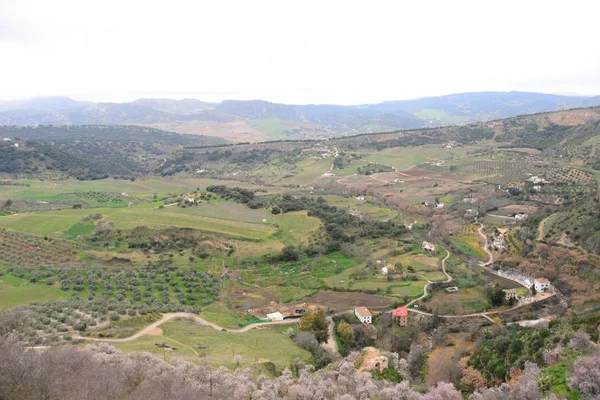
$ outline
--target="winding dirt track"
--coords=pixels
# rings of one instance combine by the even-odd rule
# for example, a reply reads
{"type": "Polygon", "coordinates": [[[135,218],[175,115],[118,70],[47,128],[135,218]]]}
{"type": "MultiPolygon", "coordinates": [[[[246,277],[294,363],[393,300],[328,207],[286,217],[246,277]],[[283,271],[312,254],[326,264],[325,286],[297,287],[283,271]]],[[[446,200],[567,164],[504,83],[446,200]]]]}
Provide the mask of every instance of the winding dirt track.
{"type": "Polygon", "coordinates": [[[239,329],[227,329],[206,320],[192,313],[179,312],[177,313],[170,313],[164,314],[161,318],[130,337],[117,339],[103,338],[94,338],[75,336],[76,339],[83,339],[92,341],[107,342],[127,342],[135,340],[148,333],[171,319],[180,318],[186,318],[194,321],[203,326],[208,326],[216,330],[220,331],[225,329],[227,332],[238,333],[243,333],[255,328],[273,325],[281,325],[298,323],[299,319],[288,319],[280,321],[275,321],[252,324],[239,329]]]}
{"type": "MultiPolygon", "coordinates": [[[[242,333],[259,327],[275,325],[282,325],[298,323],[299,319],[290,319],[252,324],[239,329],[227,329],[206,320],[192,313],[178,312],[180,313],[170,313],[164,314],[161,318],[130,337],[117,339],[103,338],[93,338],[77,336],[73,338],[101,342],[127,342],[135,340],[148,333],[168,321],[175,318],[185,318],[193,320],[202,326],[208,326],[219,331],[225,330],[234,333],[242,333]]],[[[468,318],[475,317],[484,318],[494,323],[494,320],[489,316],[498,314],[510,312],[528,304],[521,302],[515,306],[507,310],[486,312],[461,315],[439,315],[440,318],[453,319],[468,318]]],[[[482,263],[481,266],[487,269],[494,261],[493,255],[488,248],[488,239],[482,231],[484,227],[481,223],[478,232],[484,242],[484,250],[489,257],[488,261],[482,263]]],[[[431,281],[424,285],[423,295],[406,304],[408,311],[418,314],[432,316],[433,314],[409,307],[429,295],[427,289],[431,281]]],[[[338,353],[337,343],[333,337],[333,320],[328,316],[330,340],[323,346],[335,353],[338,353]]],[[[443,282],[447,283],[452,282],[452,278],[446,271],[446,261],[450,256],[450,252],[444,248],[447,254],[442,261],[442,271],[446,275],[447,279],[443,282]]],[[[537,294],[535,302],[554,296],[556,293],[548,293],[546,296],[537,294]]]]}
{"type": "MultiPolygon", "coordinates": [[[[409,307],[418,301],[419,301],[427,297],[428,293],[428,287],[431,282],[433,281],[429,281],[424,285],[423,290],[423,295],[418,298],[414,299],[408,303],[407,302],[406,307],[409,307]]],[[[450,256],[450,252],[446,249],[444,248],[447,254],[445,258],[443,259],[442,260],[442,272],[446,275],[447,279],[442,282],[447,283],[448,283],[452,281],[452,277],[446,272],[446,267],[445,265],[446,261],[450,256]]]]}

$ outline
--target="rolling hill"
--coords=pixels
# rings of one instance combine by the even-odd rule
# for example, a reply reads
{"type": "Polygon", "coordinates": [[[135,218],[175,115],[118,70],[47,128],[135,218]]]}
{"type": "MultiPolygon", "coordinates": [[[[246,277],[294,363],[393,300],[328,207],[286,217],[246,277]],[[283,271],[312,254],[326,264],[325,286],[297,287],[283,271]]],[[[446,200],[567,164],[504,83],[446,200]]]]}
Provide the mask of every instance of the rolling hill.
{"type": "Polygon", "coordinates": [[[349,134],[380,132],[457,124],[511,117],[519,115],[600,105],[600,96],[592,97],[570,96],[525,92],[477,92],[370,104],[345,106],[339,105],[288,105],[259,100],[228,100],[218,103],[211,103],[193,99],[174,100],[170,99],[141,99],[126,103],[104,103],[82,102],[63,97],[36,98],[29,100],[0,103],[0,125],[15,125],[22,126],[43,124],[70,125],[100,124],[109,125],[143,125],[180,133],[202,134],[222,137],[234,141],[257,141],[275,139],[294,139],[323,138],[349,134]]]}

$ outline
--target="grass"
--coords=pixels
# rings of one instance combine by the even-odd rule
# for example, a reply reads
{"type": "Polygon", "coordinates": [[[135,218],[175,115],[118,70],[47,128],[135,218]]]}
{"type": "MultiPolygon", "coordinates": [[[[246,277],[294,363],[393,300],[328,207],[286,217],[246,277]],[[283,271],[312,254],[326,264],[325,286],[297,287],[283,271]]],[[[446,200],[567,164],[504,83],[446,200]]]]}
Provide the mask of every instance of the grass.
{"type": "Polygon", "coordinates": [[[253,321],[253,317],[251,315],[238,313],[221,302],[216,302],[202,308],[201,312],[199,314],[201,317],[211,322],[228,329],[236,329],[247,324],[249,322],[253,321]]]}
{"type": "Polygon", "coordinates": [[[110,321],[109,326],[98,329],[90,329],[87,336],[92,337],[126,338],[133,335],[160,318],[160,314],[147,314],[149,315],[131,317],[123,316],[117,321],[110,321]]]}
{"type": "Polygon", "coordinates": [[[68,294],[53,286],[38,284],[31,284],[26,280],[11,276],[4,275],[0,275],[0,309],[9,309],[20,305],[24,305],[33,302],[44,302],[54,300],[61,300],[67,298],[68,294]]]}
{"type": "Polygon", "coordinates": [[[332,195],[323,196],[330,205],[351,210],[358,210],[363,214],[371,218],[381,220],[388,220],[396,218],[398,216],[398,212],[387,207],[376,204],[376,199],[370,196],[366,196],[366,201],[362,202],[357,201],[355,197],[345,197],[332,195]]]}
{"type": "Polygon", "coordinates": [[[178,212],[190,215],[196,215],[226,220],[237,221],[252,223],[262,223],[264,219],[270,219],[271,214],[263,209],[252,209],[243,204],[227,201],[220,201],[216,202],[207,203],[192,207],[183,208],[175,207],[170,207],[170,211],[177,209],[178,212]]]}
{"type": "Polygon", "coordinates": [[[440,121],[448,124],[452,124],[468,122],[470,118],[466,117],[457,115],[452,115],[443,110],[437,109],[423,109],[419,111],[413,113],[419,118],[427,120],[436,119],[440,121]]]}
{"type": "Polygon", "coordinates": [[[89,235],[94,232],[95,228],[95,224],[88,222],[77,222],[70,227],[65,233],[65,237],[70,238],[76,238],[80,236],[85,236],[89,235]]]}
{"type": "Polygon", "coordinates": [[[486,258],[486,254],[475,237],[468,235],[457,235],[450,238],[450,242],[460,251],[467,256],[473,257],[486,258]]]}
{"type": "Polygon", "coordinates": [[[324,159],[311,158],[298,162],[296,168],[292,171],[295,175],[291,177],[282,178],[278,183],[284,185],[307,185],[315,181],[328,171],[331,165],[332,161],[331,159],[324,159]]]}
{"type": "MultiPolygon", "coordinates": [[[[237,237],[254,240],[265,239],[276,230],[263,223],[246,222],[194,214],[194,208],[167,207],[162,209],[150,209],[134,207],[128,208],[102,208],[93,211],[102,213],[105,219],[113,222],[116,228],[125,229],[130,229],[140,226],[147,226],[152,228],[185,227],[237,237]]],[[[92,210],[68,210],[41,212],[33,214],[21,214],[10,216],[0,217],[0,228],[4,228],[39,235],[48,235],[59,237],[72,229],[78,231],[83,228],[79,225],[74,227],[83,216],[90,214],[92,210]]],[[[254,216],[253,210],[248,209],[247,216],[254,216]]],[[[221,216],[226,212],[221,210],[221,216]]],[[[237,214],[241,215],[241,211],[237,214]]]]}
{"type": "Polygon", "coordinates": [[[198,362],[205,362],[214,366],[226,366],[234,369],[233,358],[235,354],[241,356],[241,367],[250,366],[268,361],[272,362],[280,369],[286,367],[297,358],[306,362],[310,360],[309,353],[295,345],[292,340],[283,333],[287,330],[289,326],[269,328],[254,329],[244,333],[219,332],[209,327],[201,327],[192,321],[180,319],[182,320],[171,321],[161,325],[163,336],[145,336],[135,341],[123,343],[114,343],[115,347],[125,351],[146,351],[163,358],[163,350],[157,348],[156,343],[165,343],[178,349],[167,353],[167,358],[171,359],[176,357],[198,362]]]}
{"type": "Polygon", "coordinates": [[[272,221],[279,226],[278,237],[283,243],[294,245],[301,241],[305,241],[313,231],[317,231],[321,224],[320,219],[315,217],[309,217],[306,211],[297,211],[273,216],[272,221]]]}
{"type": "Polygon", "coordinates": [[[266,118],[262,119],[257,119],[250,122],[251,126],[257,129],[265,134],[268,139],[281,139],[286,137],[281,126],[285,121],[278,118],[266,118]]]}

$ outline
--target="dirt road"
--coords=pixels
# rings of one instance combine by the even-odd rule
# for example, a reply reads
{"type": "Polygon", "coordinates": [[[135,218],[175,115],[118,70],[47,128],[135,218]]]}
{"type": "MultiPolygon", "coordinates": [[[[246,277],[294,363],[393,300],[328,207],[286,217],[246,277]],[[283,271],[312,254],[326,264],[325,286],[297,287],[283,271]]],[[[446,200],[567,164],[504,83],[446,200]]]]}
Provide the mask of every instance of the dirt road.
{"type": "Polygon", "coordinates": [[[206,320],[192,313],[179,312],[177,313],[170,313],[164,314],[161,318],[130,337],[117,339],[103,338],[93,338],[77,336],[73,338],[104,342],[127,342],[135,340],[157,328],[164,323],[176,318],[186,318],[194,321],[203,326],[208,326],[216,330],[221,331],[225,329],[227,332],[238,333],[246,332],[252,329],[265,326],[291,324],[298,323],[299,319],[288,319],[280,321],[275,321],[252,324],[239,329],[227,329],[206,320]]]}
{"type": "Polygon", "coordinates": [[[334,337],[334,322],[332,318],[331,317],[327,317],[328,324],[328,329],[329,337],[327,342],[322,344],[321,346],[332,353],[332,354],[336,356],[340,356],[338,347],[337,342],[334,337]]]}
{"type": "Polygon", "coordinates": [[[537,241],[541,241],[542,240],[544,236],[545,224],[554,214],[552,214],[547,217],[541,220],[538,227],[538,232],[537,241]]]}
{"type": "MultiPolygon", "coordinates": [[[[418,298],[414,299],[408,303],[407,302],[406,307],[409,307],[415,303],[425,298],[428,294],[428,287],[431,282],[432,284],[432,281],[428,281],[424,286],[423,291],[423,295],[418,298]]],[[[448,283],[452,281],[452,277],[446,272],[446,261],[450,256],[450,252],[446,249],[444,248],[447,254],[445,258],[443,259],[442,260],[442,272],[446,275],[447,279],[442,282],[448,283]]]]}

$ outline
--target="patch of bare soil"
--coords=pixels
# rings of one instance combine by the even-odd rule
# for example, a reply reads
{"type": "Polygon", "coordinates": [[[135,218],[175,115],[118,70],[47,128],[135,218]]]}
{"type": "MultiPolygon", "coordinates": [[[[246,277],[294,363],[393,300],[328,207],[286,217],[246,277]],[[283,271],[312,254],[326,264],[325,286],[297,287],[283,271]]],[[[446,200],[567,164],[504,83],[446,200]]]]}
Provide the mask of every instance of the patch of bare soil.
{"type": "Polygon", "coordinates": [[[474,346],[473,342],[468,341],[469,333],[458,333],[454,334],[449,334],[445,337],[448,341],[448,346],[440,346],[431,352],[427,360],[426,371],[426,380],[427,384],[432,385],[440,381],[451,382],[456,378],[452,375],[459,371],[458,363],[463,354],[472,350],[474,346]]]}
{"type": "Polygon", "coordinates": [[[157,328],[153,328],[147,331],[146,334],[150,336],[162,336],[163,334],[163,332],[161,328],[155,327],[157,328]]]}
{"type": "Polygon", "coordinates": [[[395,298],[361,293],[347,292],[324,292],[306,298],[301,301],[310,304],[319,304],[338,310],[346,310],[358,306],[364,306],[368,308],[383,308],[388,307],[396,301],[395,298]]]}

